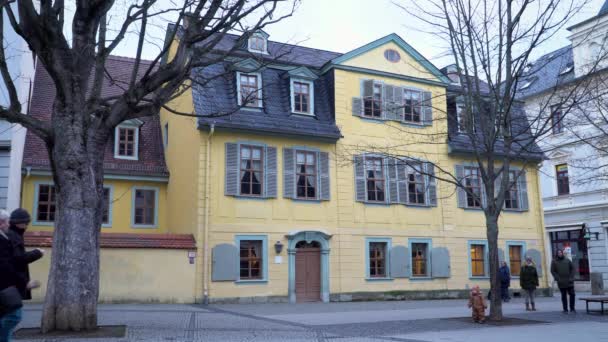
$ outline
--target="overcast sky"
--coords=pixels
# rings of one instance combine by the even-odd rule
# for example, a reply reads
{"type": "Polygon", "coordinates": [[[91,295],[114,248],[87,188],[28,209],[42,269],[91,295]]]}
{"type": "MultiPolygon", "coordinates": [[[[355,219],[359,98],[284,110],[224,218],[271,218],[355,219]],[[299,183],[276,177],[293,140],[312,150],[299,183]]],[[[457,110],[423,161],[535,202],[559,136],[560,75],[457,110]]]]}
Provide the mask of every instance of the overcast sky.
{"type": "MultiPolygon", "coordinates": [[[[393,4],[402,0],[303,0],[294,16],[272,26],[266,30],[270,35],[271,40],[296,43],[300,45],[344,53],[391,33],[396,33],[439,67],[444,66],[450,62],[445,58],[437,58],[445,51],[440,45],[438,39],[413,27],[419,24],[403,10],[393,4]]],[[[569,44],[568,37],[569,31],[562,32],[536,51],[535,57],[569,44]]],[[[589,5],[581,12],[576,15],[568,26],[580,22],[597,14],[605,0],[590,0],[589,5]]]]}

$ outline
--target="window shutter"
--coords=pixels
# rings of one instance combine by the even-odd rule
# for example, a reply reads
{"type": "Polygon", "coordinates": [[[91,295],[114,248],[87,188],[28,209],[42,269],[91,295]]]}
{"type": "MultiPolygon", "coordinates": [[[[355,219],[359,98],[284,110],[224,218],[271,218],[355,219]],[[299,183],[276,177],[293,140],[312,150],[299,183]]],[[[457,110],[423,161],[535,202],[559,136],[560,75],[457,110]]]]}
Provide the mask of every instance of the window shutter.
{"type": "Polygon", "coordinates": [[[522,170],[517,180],[517,184],[519,192],[520,198],[520,206],[519,210],[522,211],[528,211],[529,207],[527,189],[526,171],[522,170]]]}
{"type": "Polygon", "coordinates": [[[502,248],[498,248],[498,257],[499,263],[503,263],[501,262],[505,261],[505,253],[503,249],[502,248]]]}
{"type": "Polygon", "coordinates": [[[363,97],[372,97],[373,95],[373,91],[374,81],[372,80],[363,80],[363,97]]]}
{"type": "Polygon", "coordinates": [[[403,204],[407,204],[409,198],[408,194],[407,173],[407,167],[406,163],[402,160],[397,160],[397,169],[398,189],[399,203],[403,204]]]}
{"type": "Polygon", "coordinates": [[[331,188],[330,190],[329,167],[329,156],[327,152],[319,152],[318,157],[320,169],[319,173],[320,177],[319,176],[320,182],[320,188],[318,192],[321,200],[330,200],[330,194],[331,188]]]}
{"type": "MultiPolygon", "coordinates": [[[[495,197],[497,197],[500,190],[502,179],[502,173],[496,177],[494,183],[494,189],[495,197]]],[[[499,174],[497,173],[501,170],[499,169],[495,169],[495,174],[499,174]]]]}
{"type": "Polygon", "coordinates": [[[352,114],[355,116],[362,116],[363,112],[363,103],[362,99],[357,97],[353,97],[352,100],[352,114]]]}
{"type": "Polygon", "coordinates": [[[390,251],[390,277],[395,278],[406,278],[410,277],[410,264],[409,266],[410,257],[408,252],[408,248],[404,246],[393,246],[390,251]]]}
{"type": "Polygon", "coordinates": [[[488,198],[486,190],[485,183],[481,174],[480,174],[481,192],[481,196],[482,208],[487,208],[488,202],[488,198]]]}
{"type": "Polygon", "coordinates": [[[277,198],[277,149],[274,147],[265,147],[265,173],[264,189],[266,198],[277,198]]]}
{"type": "Polygon", "coordinates": [[[393,107],[395,115],[395,119],[399,121],[403,121],[404,104],[403,101],[403,93],[404,89],[401,87],[394,87],[394,107],[393,107]]]}
{"type": "Polygon", "coordinates": [[[290,148],[284,148],[283,151],[283,182],[284,198],[295,198],[295,177],[296,173],[295,156],[295,150],[290,148]]]}
{"type": "Polygon", "coordinates": [[[225,195],[230,196],[235,196],[239,194],[238,189],[238,165],[239,151],[238,144],[234,143],[226,143],[225,146],[225,195]]]}
{"type": "Polygon", "coordinates": [[[388,185],[388,194],[387,198],[389,203],[399,203],[398,192],[398,182],[396,164],[396,159],[391,157],[384,158],[387,171],[388,185]]]}
{"type": "Polygon", "coordinates": [[[383,84],[383,115],[386,120],[397,120],[395,109],[394,96],[394,92],[395,86],[383,84]]]}
{"type": "MultiPolygon", "coordinates": [[[[467,206],[467,196],[466,192],[463,188],[459,187],[457,187],[457,204],[459,208],[466,208],[467,206]]],[[[456,177],[460,184],[464,185],[465,181],[464,180],[464,166],[460,165],[456,165],[455,168],[456,177]]]]}
{"type": "Polygon", "coordinates": [[[437,189],[435,176],[434,165],[428,162],[424,163],[426,176],[426,185],[427,183],[426,192],[426,200],[428,206],[437,206],[437,189]]]}
{"type": "Polygon", "coordinates": [[[212,250],[212,281],[234,281],[238,280],[238,276],[237,272],[239,267],[238,260],[238,250],[236,246],[228,243],[216,245],[212,250]]]}
{"type": "Polygon", "coordinates": [[[365,202],[367,198],[366,193],[366,182],[365,175],[364,156],[354,156],[355,180],[355,191],[356,201],[365,202]]]}
{"type": "Polygon", "coordinates": [[[542,274],[543,267],[541,254],[538,250],[534,249],[528,249],[526,252],[526,256],[530,257],[534,263],[536,267],[539,278],[543,275],[542,274]]]}
{"type": "Polygon", "coordinates": [[[431,255],[431,276],[434,278],[450,278],[451,274],[450,258],[450,254],[448,249],[444,247],[436,247],[432,248],[431,255]]]}
{"type": "Polygon", "coordinates": [[[430,92],[424,92],[422,93],[423,97],[423,125],[432,125],[433,121],[432,112],[433,112],[432,103],[432,93],[430,92]]]}

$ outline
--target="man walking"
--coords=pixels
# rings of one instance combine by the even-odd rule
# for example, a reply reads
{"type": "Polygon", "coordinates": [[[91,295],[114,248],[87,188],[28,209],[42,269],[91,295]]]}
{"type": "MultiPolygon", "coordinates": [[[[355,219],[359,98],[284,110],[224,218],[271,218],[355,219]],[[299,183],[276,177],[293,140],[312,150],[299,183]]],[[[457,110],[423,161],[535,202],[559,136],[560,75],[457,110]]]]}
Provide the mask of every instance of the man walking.
{"type": "Polygon", "coordinates": [[[551,268],[552,277],[557,281],[561,294],[563,313],[568,313],[568,295],[569,299],[570,312],[575,313],[575,302],[574,279],[574,271],[572,263],[569,259],[564,257],[563,251],[561,249],[557,251],[556,258],[552,261],[551,268]]]}
{"type": "Polygon", "coordinates": [[[510,270],[505,261],[503,261],[500,268],[499,269],[500,280],[501,284],[501,296],[503,301],[505,302],[509,302],[510,298],[509,294],[510,280],[510,270]]]}

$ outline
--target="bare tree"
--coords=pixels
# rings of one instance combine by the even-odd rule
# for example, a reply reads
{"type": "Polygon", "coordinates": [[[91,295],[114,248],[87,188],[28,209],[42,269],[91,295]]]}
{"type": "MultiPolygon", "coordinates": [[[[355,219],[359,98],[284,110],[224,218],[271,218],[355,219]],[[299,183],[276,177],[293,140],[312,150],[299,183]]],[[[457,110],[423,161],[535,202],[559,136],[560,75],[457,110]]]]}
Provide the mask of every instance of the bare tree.
{"type": "MultiPolygon", "coordinates": [[[[446,94],[430,99],[433,105],[434,130],[422,130],[405,126],[396,128],[403,137],[403,143],[391,146],[358,146],[353,148],[359,151],[373,151],[387,155],[420,174],[439,181],[444,188],[449,186],[467,195],[465,199],[478,204],[484,214],[489,253],[491,292],[495,294],[500,292],[498,239],[499,233],[499,218],[507,201],[519,178],[524,176],[526,169],[535,169],[544,155],[537,142],[557,124],[547,113],[548,105],[533,114],[524,112],[523,103],[517,100],[520,89],[524,88],[527,80],[524,76],[532,57],[544,43],[567,24],[588,2],[573,0],[551,0],[543,1],[521,0],[433,0],[425,1],[409,0],[396,4],[429,29],[431,34],[445,43],[447,54],[454,62],[452,82],[446,94]],[[457,140],[466,146],[460,153],[469,158],[476,175],[466,173],[462,174],[435,156],[422,154],[418,146],[451,143],[457,140]],[[423,164],[434,165],[432,173],[423,164]],[[434,106],[437,103],[447,103],[447,107],[434,106]],[[473,185],[480,180],[479,188],[473,185]]],[[[570,99],[591,85],[579,81],[568,92],[560,94],[565,112],[576,106],[570,99]]],[[[490,319],[502,320],[501,296],[493,295],[491,301],[490,319]]]]}
{"type": "MultiPolygon", "coordinates": [[[[205,1],[191,0],[175,1],[139,0],[125,1],[127,7],[112,0],[76,0],[68,4],[61,0],[5,0],[0,2],[0,21],[6,16],[15,32],[26,41],[34,55],[50,75],[56,92],[50,121],[43,121],[24,114],[8,69],[3,48],[0,54],[0,72],[10,97],[10,105],[0,109],[0,118],[22,125],[43,140],[48,150],[57,196],[52,262],[42,320],[42,331],[95,329],[97,325],[97,305],[99,289],[99,234],[102,220],[103,160],[104,149],[115,127],[125,120],[156,115],[173,98],[182,92],[193,68],[206,67],[224,58],[213,49],[228,32],[252,32],[289,16],[299,1],[295,0],[283,7],[278,0],[217,0],[205,1]],[[102,97],[106,58],[134,31],[138,34],[133,71],[129,81],[122,84],[124,92],[112,97],[102,97]],[[149,37],[146,33],[156,18],[173,18],[165,41],[180,40],[169,59],[164,59],[171,45],[160,45],[159,52],[151,62],[142,61],[142,52],[149,37]],[[119,23],[112,11],[124,13],[119,23]],[[67,16],[72,22],[65,22],[67,16]]],[[[235,50],[248,38],[246,33],[227,50],[235,50]]]]}

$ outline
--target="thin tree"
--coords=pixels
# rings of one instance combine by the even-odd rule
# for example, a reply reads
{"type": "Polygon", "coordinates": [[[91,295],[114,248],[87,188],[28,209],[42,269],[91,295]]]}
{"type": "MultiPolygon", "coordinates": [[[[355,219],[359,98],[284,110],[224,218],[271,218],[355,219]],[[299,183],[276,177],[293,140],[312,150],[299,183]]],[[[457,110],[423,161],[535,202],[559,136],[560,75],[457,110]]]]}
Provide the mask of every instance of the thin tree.
{"type": "MultiPolygon", "coordinates": [[[[14,31],[27,42],[34,56],[50,75],[56,92],[50,121],[44,121],[25,115],[7,66],[4,49],[0,49],[0,72],[10,98],[9,106],[0,108],[0,118],[25,127],[43,140],[47,147],[57,196],[57,204],[51,266],[41,325],[43,332],[58,330],[89,330],[97,327],[97,305],[99,290],[99,235],[102,219],[103,179],[104,175],[102,155],[115,127],[125,120],[156,115],[173,98],[183,91],[192,69],[216,63],[225,56],[214,52],[216,45],[229,32],[252,32],[290,16],[299,0],[283,5],[277,0],[239,0],[179,1],[133,0],[118,4],[112,0],[74,0],[67,4],[62,0],[2,0],[0,4],[0,29],[7,17],[14,31]],[[137,44],[133,51],[135,60],[130,80],[121,83],[122,93],[109,97],[102,96],[106,60],[133,31],[137,32],[137,44]],[[165,41],[180,40],[170,59],[164,60],[171,44],[160,45],[158,53],[150,62],[142,62],[143,47],[150,38],[146,32],[153,27],[154,19],[173,18],[165,41]]],[[[225,54],[243,45],[248,37],[244,33],[225,54]]]]}

